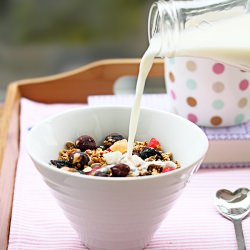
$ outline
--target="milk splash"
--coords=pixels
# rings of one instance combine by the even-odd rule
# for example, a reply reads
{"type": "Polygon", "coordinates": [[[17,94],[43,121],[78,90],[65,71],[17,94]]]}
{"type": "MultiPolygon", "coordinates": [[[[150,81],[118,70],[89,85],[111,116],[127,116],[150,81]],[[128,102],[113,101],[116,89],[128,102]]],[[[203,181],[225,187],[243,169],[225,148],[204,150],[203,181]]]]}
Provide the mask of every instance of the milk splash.
{"type": "Polygon", "coordinates": [[[160,37],[156,36],[154,36],[151,40],[148,48],[144,54],[142,58],[140,63],[139,72],[137,80],[136,89],[135,99],[133,104],[130,118],[129,131],[128,144],[127,157],[130,161],[132,159],[133,143],[134,143],[140,114],[140,108],[141,100],[143,93],[146,79],[149,73],[154,61],[154,59],[158,53],[160,48],[160,41],[161,43],[160,37]]]}

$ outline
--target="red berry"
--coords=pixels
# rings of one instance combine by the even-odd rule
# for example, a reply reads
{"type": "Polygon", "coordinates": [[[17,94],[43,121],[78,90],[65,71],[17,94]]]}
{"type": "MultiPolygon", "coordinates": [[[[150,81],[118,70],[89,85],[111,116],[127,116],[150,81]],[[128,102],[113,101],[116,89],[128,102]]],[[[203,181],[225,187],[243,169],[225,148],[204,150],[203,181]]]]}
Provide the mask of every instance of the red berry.
{"type": "Polygon", "coordinates": [[[174,170],[176,168],[166,166],[166,167],[163,168],[162,173],[168,172],[174,170]]]}
{"type": "Polygon", "coordinates": [[[155,149],[160,145],[159,141],[155,138],[151,138],[150,143],[149,141],[148,147],[154,148],[155,149]]]}

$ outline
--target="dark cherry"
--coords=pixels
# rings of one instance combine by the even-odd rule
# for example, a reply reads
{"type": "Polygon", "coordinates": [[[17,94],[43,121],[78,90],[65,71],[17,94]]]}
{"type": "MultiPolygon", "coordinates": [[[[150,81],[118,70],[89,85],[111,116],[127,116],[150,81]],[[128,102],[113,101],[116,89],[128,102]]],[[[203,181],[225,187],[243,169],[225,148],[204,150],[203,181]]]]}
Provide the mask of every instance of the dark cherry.
{"type": "Polygon", "coordinates": [[[122,163],[118,163],[120,164],[117,164],[110,168],[112,175],[112,177],[126,177],[128,174],[130,170],[130,167],[127,165],[122,163]]]}
{"type": "Polygon", "coordinates": [[[94,139],[90,136],[86,135],[81,135],[83,136],[78,137],[75,142],[76,147],[80,149],[82,151],[84,151],[88,149],[92,150],[96,148],[96,143],[94,139]]]}

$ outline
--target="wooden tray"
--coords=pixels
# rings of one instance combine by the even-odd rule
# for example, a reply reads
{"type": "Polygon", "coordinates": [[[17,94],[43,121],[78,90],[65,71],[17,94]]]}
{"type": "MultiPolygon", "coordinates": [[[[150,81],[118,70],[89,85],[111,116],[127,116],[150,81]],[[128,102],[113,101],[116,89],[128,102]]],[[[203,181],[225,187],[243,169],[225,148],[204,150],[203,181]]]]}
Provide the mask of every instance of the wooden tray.
{"type": "MultiPolygon", "coordinates": [[[[98,61],[69,72],[47,77],[18,81],[10,84],[8,88],[5,102],[1,117],[0,130],[0,249],[7,249],[8,245],[9,232],[11,219],[12,207],[15,179],[16,166],[19,155],[19,120],[20,98],[23,97],[28,98],[34,101],[48,103],[86,103],[88,95],[104,95],[113,93],[113,85],[116,79],[124,75],[135,76],[138,74],[140,59],[117,59],[113,60],[108,60],[98,61]]],[[[154,77],[163,76],[163,60],[156,59],[149,76],[154,77]]]]}

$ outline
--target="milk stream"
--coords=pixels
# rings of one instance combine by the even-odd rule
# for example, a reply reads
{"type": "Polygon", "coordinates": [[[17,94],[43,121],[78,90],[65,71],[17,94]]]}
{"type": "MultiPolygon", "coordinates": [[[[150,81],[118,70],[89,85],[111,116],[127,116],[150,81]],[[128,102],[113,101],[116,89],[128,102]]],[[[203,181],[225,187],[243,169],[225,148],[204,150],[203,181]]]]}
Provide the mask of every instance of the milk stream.
{"type": "Polygon", "coordinates": [[[157,39],[157,35],[151,39],[151,40],[148,48],[144,54],[141,60],[140,65],[139,72],[137,80],[136,89],[135,99],[132,108],[130,119],[129,129],[128,146],[127,155],[128,159],[131,159],[132,155],[133,147],[133,145],[135,138],[140,112],[140,106],[141,100],[143,93],[144,88],[146,79],[149,73],[155,58],[159,50],[160,46],[160,39],[157,39]]]}
{"type": "MultiPolygon", "coordinates": [[[[250,71],[250,14],[240,17],[239,17],[228,20],[221,21],[210,27],[203,29],[201,28],[197,33],[197,30],[193,32],[191,31],[184,34],[178,49],[176,52],[176,56],[190,56],[211,58],[237,67],[245,70],[250,71]],[[214,38],[214,37],[216,37],[216,42],[214,38]]],[[[152,66],[153,62],[159,51],[161,46],[161,38],[155,35],[151,40],[148,48],[142,58],[140,65],[136,88],[135,98],[131,113],[129,128],[128,146],[127,155],[128,160],[132,158],[133,145],[135,138],[140,112],[140,105],[146,79],[152,66]]]]}

